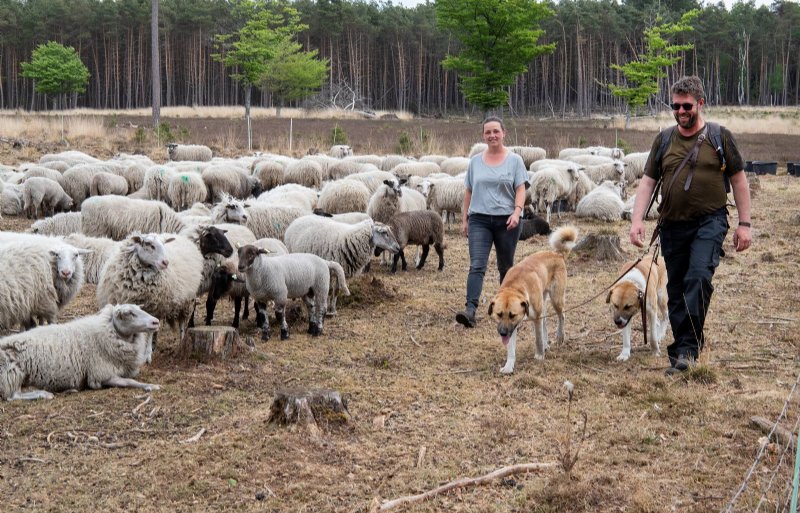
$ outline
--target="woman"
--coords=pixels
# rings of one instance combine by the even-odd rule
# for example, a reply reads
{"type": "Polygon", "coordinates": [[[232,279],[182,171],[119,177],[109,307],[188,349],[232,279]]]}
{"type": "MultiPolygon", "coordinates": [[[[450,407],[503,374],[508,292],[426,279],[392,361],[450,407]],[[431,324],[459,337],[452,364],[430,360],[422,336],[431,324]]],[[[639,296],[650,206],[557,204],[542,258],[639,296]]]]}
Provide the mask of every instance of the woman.
{"type": "Polygon", "coordinates": [[[483,122],[483,140],[487,145],[487,149],[471,158],[465,179],[466,192],[462,209],[462,232],[468,237],[470,264],[467,285],[465,310],[456,315],[456,321],[468,328],[475,327],[475,314],[482,289],[484,277],[491,247],[495,247],[501,283],[507,271],[513,264],[514,256],[521,229],[520,220],[524,206],[526,184],[528,179],[524,162],[520,156],[511,152],[503,143],[506,132],[502,120],[497,117],[488,117],[483,122]]]}

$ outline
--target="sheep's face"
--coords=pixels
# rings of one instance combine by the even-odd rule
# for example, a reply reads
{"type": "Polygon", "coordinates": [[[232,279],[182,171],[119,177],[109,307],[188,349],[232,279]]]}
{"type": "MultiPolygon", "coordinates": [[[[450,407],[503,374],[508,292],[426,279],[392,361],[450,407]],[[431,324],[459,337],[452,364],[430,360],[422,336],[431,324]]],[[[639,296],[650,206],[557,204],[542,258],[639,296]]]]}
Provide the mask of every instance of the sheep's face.
{"type": "Polygon", "coordinates": [[[246,224],[248,217],[247,211],[244,209],[250,206],[247,205],[242,201],[235,198],[228,197],[224,197],[220,203],[219,208],[224,211],[223,216],[224,222],[239,224],[246,224]]]}
{"type": "Polygon", "coordinates": [[[124,336],[129,336],[137,333],[150,332],[154,332],[158,330],[160,326],[159,320],[146,312],[136,305],[132,304],[121,304],[114,306],[112,316],[112,323],[116,331],[124,336]]]}
{"type": "Polygon", "coordinates": [[[404,181],[402,182],[396,179],[390,180],[384,180],[384,183],[386,186],[385,196],[392,196],[402,197],[402,190],[401,186],[404,181]]]}
{"type": "Polygon", "coordinates": [[[372,242],[377,251],[378,248],[394,253],[397,253],[400,249],[399,245],[394,235],[391,230],[387,225],[380,223],[374,223],[372,231],[372,242]]]}
{"type": "Polygon", "coordinates": [[[428,180],[424,180],[418,184],[416,188],[423,196],[427,198],[428,197],[430,192],[434,185],[428,180]]]}
{"type": "Polygon", "coordinates": [[[64,194],[59,201],[56,207],[62,210],[70,210],[73,206],[74,203],[71,197],[65,194],[64,194]]]}
{"type": "Polygon", "coordinates": [[[158,270],[164,270],[168,268],[169,262],[164,244],[172,241],[175,238],[171,238],[163,242],[154,234],[149,234],[145,235],[133,235],[130,239],[132,243],[131,251],[135,252],[140,261],[145,265],[158,270]]]}
{"type": "Polygon", "coordinates": [[[625,163],[619,160],[614,161],[614,168],[615,172],[621,177],[624,176],[625,170],[625,163]]]}
{"type": "Polygon", "coordinates": [[[199,229],[198,242],[201,252],[204,256],[215,253],[223,256],[228,259],[233,253],[233,248],[225,235],[226,231],[213,226],[204,226],[199,229]]]}
{"type": "Polygon", "coordinates": [[[81,249],[69,245],[65,245],[55,250],[51,250],[50,253],[57,279],[68,281],[73,277],[77,269],[80,255],[91,253],[91,250],[81,249]]]}
{"type": "Polygon", "coordinates": [[[258,248],[252,245],[246,245],[239,248],[238,253],[239,262],[238,267],[238,271],[241,273],[245,273],[253,264],[260,255],[269,253],[269,251],[264,249],[258,248]]]}

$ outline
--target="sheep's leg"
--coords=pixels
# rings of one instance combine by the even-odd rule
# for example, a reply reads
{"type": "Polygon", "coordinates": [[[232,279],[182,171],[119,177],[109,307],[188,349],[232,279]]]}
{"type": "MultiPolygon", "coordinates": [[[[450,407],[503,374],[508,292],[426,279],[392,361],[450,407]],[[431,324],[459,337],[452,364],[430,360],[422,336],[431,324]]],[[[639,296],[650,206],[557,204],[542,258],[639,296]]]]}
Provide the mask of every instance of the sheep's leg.
{"type": "Polygon", "coordinates": [[[124,378],[119,376],[115,376],[103,382],[103,386],[110,387],[135,388],[140,388],[149,392],[160,389],[160,386],[156,384],[143,383],[131,378],[124,378]]]}
{"type": "Polygon", "coordinates": [[[281,340],[285,340],[289,338],[288,325],[285,316],[285,302],[278,303],[276,300],[275,308],[276,318],[280,326],[280,336],[281,340]]]}
{"type": "Polygon", "coordinates": [[[42,390],[32,390],[27,392],[16,391],[12,396],[8,398],[9,401],[16,400],[25,400],[52,399],[55,397],[52,393],[42,390]]]}
{"type": "Polygon", "coordinates": [[[317,322],[316,325],[316,331],[311,336],[317,336],[321,335],[323,331],[323,327],[324,319],[326,314],[327,308],[322,299],[324,299],[324,296],[322,296],[319,301],[315,303],[316,315],[317,322]]]}
{"type": "Polygon", "coordinates": [[[337,314],[336,309],[336,304],[338,296],[337,291],[332,285],[329,292],[328,303],[330,305],[330,309],[326,313],[327,316],[334,316],[337,314]]]}
{"type": "Polygon", "coordinates": [[[206,310],[205,325],[207,326],[211,325],[214,315],[215,308],[217,303],[217,299],[215,299],[215,293],[213,285],[210,291],[209,290],[206,302],[206,310]]]}
{"type": "Polygon", "coordinates": [[[406,262],[404,256],[404,252],[401,248],[401,250],[397,252],[394,256],[392,265],[390,273],[396,273],[397,269],[397,264],[400,259],[402,259],[402,266],[403,270],[406,270],[406,262]]]}
{"type": "Polygon", "coordinates": [[[422,249],[421,254],[418,265],[416,267],[417,270],[421,270],[424,265],[426,261],[429,251],[429,245],[425,244],[426,245],[422,245],[422,249]]]}
{"type": "Polygon", "coordinates": [[[267,304],[259,302],[255,302],[254,307],[256,311],[256,315],[255,322],[257,327],[262,328],[267,319],[266,315],[267,304]]]}
{"type": "Polygon", "coordinates": [[[307,294],[302,298],[306,307],[308,318],[309,325],[307,333],[315,335],[316,327],[316,323],[314,305],[314,299],[312,294],[307,294]]]}
{"type": "Polygon", "coordinates": [[[551,214],[552,204],[546,202],[546,220],[549,225],[550,222],[551,214]]]}
{"type": "Polygon", "coordinates": [[[232,327],[237,328],[239,327],[240,311],[241,310],[242,298],[240,297],[234,297],[234,319],[232,323],[232,327]]]}
{"type": "Polygon", "coordinates": [[[442,244],[438,243],[434,244],[435,251],[436,251],[439,258],[439,260],[438,271],[442,271],[444,267],[444,260],[443,249],[442,244]]]}
{"type": "Polygon", "coordinates": [[[249,294],[244,296],[244,302],[244,311],[243,311],[241,319],[246,321],[249,317],[249,294]]]}

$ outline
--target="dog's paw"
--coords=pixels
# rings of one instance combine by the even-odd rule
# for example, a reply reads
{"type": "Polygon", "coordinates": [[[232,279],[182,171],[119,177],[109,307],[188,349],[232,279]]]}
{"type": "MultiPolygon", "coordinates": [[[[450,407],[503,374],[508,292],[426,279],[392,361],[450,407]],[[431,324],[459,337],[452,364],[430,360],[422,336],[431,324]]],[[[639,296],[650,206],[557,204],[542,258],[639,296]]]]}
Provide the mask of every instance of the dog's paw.
{"type": "Polygon", "coordinates": [[[536,353],[534,356],[535,359],[540,360],[544,360],[545,358],[545,356],[543,352],[542,354],[536,353]]]}
{"type": "Polygon", "coordinates": [[[507,365],[500,369],[500,373],[503,374],[508,375],[513,373],[515,367],[507,365]]]}
{"type": "Polygon", "coordinates": [[[626,361],[629,359],[630,355],[630,353],[622,352],[616,358],[616,360],[621,362],[626,361]]]}
{"type": "Polygon", "coordinates": [[[156,391],[161,389],[160,385],[154,384],[148,384],[144,387],[143,387],[145,391],[149,392],[156,391]]]}

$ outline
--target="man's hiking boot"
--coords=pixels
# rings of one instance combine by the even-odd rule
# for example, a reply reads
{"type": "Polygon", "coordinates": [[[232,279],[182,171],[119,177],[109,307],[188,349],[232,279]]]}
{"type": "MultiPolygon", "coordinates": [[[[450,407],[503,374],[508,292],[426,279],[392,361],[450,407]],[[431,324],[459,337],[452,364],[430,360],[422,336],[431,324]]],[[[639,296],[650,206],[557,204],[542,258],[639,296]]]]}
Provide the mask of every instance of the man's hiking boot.
{"type": "Polygon", "coordinates": [[[467,328],[473,328],[476,326],[475,313],[473,310],[464,310],[466,311],[461,311],[456,314],[456,321],[467,328]]]}
{"type": "Polygon", "coordinates": [[[686,354],[680,354],[677,359],[675,359],[673,366],[669,368],[665,371],[665,375],[670,376],[680,373],[684,372],[690,368],[694,361],[694,358],[686,354]]]}

